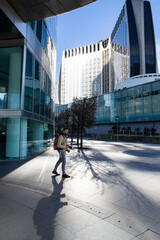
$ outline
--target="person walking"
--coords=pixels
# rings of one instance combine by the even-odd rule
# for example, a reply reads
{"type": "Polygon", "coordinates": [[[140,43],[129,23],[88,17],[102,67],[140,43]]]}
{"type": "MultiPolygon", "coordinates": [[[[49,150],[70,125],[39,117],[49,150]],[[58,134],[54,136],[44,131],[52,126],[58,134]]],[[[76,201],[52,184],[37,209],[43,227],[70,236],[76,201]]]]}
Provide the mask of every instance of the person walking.
{"type": "Polygon", "coordinates": [[[62,163],[62,177],[66,178],[70,178],[70,176],[66,174],[65,170],[66,162],[66,151],[69,152],[71,151],[69,149],[70,147],[67,143],[68,129],[69,128],[63,128],[62,134],[59,136],[57,145],[57,149],[59,153],[59,159],[56,164],[52,172],[54,174],[57,176],[60,175],[57,171],[58,166],[59,168],[60,163],[62,163]]]}

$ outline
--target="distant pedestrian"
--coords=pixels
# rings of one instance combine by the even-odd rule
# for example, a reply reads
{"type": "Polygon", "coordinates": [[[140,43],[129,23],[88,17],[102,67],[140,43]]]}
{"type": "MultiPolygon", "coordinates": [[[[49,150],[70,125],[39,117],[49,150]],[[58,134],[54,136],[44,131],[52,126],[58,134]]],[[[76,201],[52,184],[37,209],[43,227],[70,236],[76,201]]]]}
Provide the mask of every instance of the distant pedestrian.
{"type": "Polygon", "coordinates": [[[53,171],[51,172],[54,174],[58,176],[59,175],[60,175],[57,171],[58,166],[59,166],[61,162],[62,164],[62,177],[67,178],[71,177],[70,176],[66,174],[65,170],[66,162],[66,151],[69,152],[71,151],[69,149],[70,147],[67,142],[68,130],[68,128],[63,128],[62,134],[58,137],[57,148],[57,149],[59,153],[59,159],[56,164],[53,171]]]}

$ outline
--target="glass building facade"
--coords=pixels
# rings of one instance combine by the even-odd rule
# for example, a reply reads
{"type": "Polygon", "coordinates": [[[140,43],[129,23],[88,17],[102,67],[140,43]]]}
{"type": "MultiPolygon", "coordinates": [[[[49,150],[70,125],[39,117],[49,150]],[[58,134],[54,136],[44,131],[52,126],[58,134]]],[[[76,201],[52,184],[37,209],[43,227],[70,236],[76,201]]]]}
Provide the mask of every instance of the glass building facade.
{"type": "MultiPolygon", "coordinates": [[[[160,80],[128,88],[114,92],[105,94],[97,97],[97,101],[96,120],[95,125],[104,124],[112,124],[117,122],[116,118],[118,115],[118,122],[121,123],[145,122],[158,121],[160,120],[160,104],[159,106],[160,98],[160,80]]],[[[72,105],[70,103],[65,105],[57,106],[55,113],[57,115],[64,111],[72,105]]]]}
{"type": "Polygon", "coordinates": [[[111,91],[114,91],[114,86],[118,83],[122,82],[131,77],[142,74],[152,73],[156,73],[157,68],[156,63],[156,55],[155,44],[154,29],[152,17],[151,7],[148,1],[141,0],[137,1],[131,0],[127,0],[121,12],[114,28],[111,35],[111,63],[111,67],[110,72],[112,85],[111,87],[111,91]]]}
{"type": "Polygon", "coordinates": [[[45,150],[51,144],[54,130],[54,90],[56,59],[56,18],[53,18],[31,22],[27,24],[23,23],[23,22],[16,26],[2,10],[0,10],[0,92],[0,160],[17,160],[26,159],[45,150]]]}

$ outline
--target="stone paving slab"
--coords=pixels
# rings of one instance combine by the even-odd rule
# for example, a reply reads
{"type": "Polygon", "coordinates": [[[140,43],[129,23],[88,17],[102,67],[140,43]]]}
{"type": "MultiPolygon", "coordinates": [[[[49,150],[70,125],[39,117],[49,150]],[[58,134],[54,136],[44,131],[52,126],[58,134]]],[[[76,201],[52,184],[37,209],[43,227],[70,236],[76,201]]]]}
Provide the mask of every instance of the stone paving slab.
{"type": "Polygon", "coordinates": [[[126,209],[114,214],[106,219],[106,221],[111,223],[124,230],[134,235],[135,236],[137,236],[141,234],[147,229],[152,229],[154,225],[156,225],[158,229],[157,221],[139,214],[126,210],[126,209]]]}
{"type": "Polygon", "coordinates": [[[132,237],[134,236],[113,225],[104,221],[101,221],[76,233],[77,236],[84,240],[95,240],[100,239],[111,240],[116,240],[120,239],[127,240],[134,238],[132,237]]]}
{"type": "Polygon", "coordinates": [[[145,231],[143,234],[142,234],[139,236],[138,237],[139,239],[144,240],[159,240],[160,239],[160,235],[150,230],[145,231]]]}
{"type": "MultiPolygon", "coordinates": [[[[82,152],[73,149],[70,155],[67,155],[67,172],[71,175],[71,179],[63,179],[62,176],[54,177],[51,172],[58,157],[57,152],[50,149],[44,153],[29,161],[17,163],[0,163],[0,240],[71,240],[99,240],[103,239],[116,240],[128,240],[132,239],[136,240],[140,239],[147,240],[156,239],[160,240],[160,180],[159,176],[160,168],[160,154],[159,145],[145,144],[117,143],[98,141],[83,141],[89,149],[82,152]]],[[[58,170],[62,174],[61,169],[58,170]]]]}

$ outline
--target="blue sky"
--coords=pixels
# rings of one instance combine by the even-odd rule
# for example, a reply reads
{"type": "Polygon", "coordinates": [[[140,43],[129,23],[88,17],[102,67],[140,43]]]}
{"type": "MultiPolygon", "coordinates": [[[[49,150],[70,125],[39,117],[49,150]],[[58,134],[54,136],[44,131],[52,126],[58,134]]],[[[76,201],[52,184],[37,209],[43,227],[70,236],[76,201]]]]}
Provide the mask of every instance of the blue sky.
{"type": "MultiPolygon", "coordinates": [[[[61,59],[63,50],[72,48],[96,42],[104,39],[108,37],[111,33],[114,27],[119,15],[122,8],[126,0],[97,0],[97,1],[84,7],[62,15],[58,16],[57,39],[57,79],[58,81],[61,59]]],[[[150,0],[152,10],[155,33],[157,48],[157,55],[158,61],[160,64],[160,4],[160,0],[150,0]]]]}

